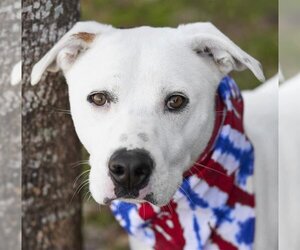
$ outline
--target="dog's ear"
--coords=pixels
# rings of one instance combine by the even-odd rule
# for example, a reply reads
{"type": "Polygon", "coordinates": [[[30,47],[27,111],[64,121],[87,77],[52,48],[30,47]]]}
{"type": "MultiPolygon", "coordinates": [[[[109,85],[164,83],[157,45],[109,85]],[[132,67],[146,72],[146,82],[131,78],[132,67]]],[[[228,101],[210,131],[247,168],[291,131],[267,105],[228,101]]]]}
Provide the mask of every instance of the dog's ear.
{"type": "Polygon", "coordinates": [[[38,63],[34,65],[31,75],[31,84],[33,85],[37,84],[40,80],[42,76],[45,71],[56,72],[60,70],[66,72],[72,65],[75,61],[79,54],[89,48],[92,44],[97,35],[106,32],[110,31],[114,29],[112,26],[90,21],[85,22],[79,22],[74,25],[72,29],[67,32],[54,46],[51,50],[47,52],[44,56],[38,63]]]}
{"type": "Polygon", "coordinates": [[[257,60],[252,57],[240,48],[234,43],[226,36],[213,25],[210,23],[196,23],[183,25],[178,26],[178,30],[188,37],[189,44],[194,51],[201,56],[208,56],[212,58],[215,62],[221,72],[226,75],[233,70],[241,71],[247,68],[251,70],[258,80],[263,81],[265,80],[261,65],[257,60]]]}

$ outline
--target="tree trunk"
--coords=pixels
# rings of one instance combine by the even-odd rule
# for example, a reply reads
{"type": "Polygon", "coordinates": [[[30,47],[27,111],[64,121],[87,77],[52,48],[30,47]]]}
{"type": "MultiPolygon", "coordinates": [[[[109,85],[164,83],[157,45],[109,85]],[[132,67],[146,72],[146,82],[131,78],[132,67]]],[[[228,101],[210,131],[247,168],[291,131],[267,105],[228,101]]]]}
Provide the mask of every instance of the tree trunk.
{"type": "Polygon", "coordinates": [[[10,81],[10,74],[14,65],[21,60],[21,51],[20,47],[21,43],[21,3],[18,3],[18,0],[1,0],[0,3],[0,91],[0,250],[16,250],[20,249],[21,243],[21,221],[20,217],[21,213],[21,91],[20,86],[11,86],[10,81]]]}
{"type": "Polygon", "coordinates": [[[79,18],[79,0],[23,0],[22,27],[23,92],[22,109],[22,142],[23,146],[22,153],[23,157],[22,164],[22,181],[23,187],[22,191],[23,207],[22,230],[22,250],[54,250],[58,249],[75,250],[81,250],[81,200],[78,194],[72,198],[75,191],[73,184],[76,177],[80,174],[80,169],[72,167],[81,157],[81,148],[73,127],[70,114],[61,110],[68,110],[69,103],[67,87],[61,73],[48,75],[35,87],[30,86],[30,75],[33,64],[37,62],[58,40],[62,35],[68,31],[79,18]]]}

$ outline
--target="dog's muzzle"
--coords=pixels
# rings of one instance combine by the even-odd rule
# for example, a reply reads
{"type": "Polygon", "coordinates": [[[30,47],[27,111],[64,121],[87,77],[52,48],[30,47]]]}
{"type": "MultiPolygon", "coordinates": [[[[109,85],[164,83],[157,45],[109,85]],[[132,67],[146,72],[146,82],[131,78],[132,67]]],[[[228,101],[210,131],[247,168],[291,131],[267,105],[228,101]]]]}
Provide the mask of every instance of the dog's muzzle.
{"type": "Polygon", "coordinates": [[[109,170],[109,174],[115,186],[115,193],[117,198],[137,198],[139,194],[139,191],[147,185],[154,167],[153,161],[148,152],[142,149],[128,150],[124,148],[116,151],[111,157],[108,164],[109,170]]]}

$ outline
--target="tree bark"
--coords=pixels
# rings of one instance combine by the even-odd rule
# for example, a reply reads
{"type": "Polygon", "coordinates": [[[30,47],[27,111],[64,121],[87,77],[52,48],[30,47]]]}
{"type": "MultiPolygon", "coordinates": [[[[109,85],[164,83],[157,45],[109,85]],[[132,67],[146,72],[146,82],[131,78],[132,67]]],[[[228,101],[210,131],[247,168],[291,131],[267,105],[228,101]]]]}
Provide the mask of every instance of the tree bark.
{"type": "Polygon", "coordinates": [[[16,250],[20,249],[21,243],[21,221],[20,217],[21,213],[21,91],[20,86],[11,86],[10,81],[10,74],[14,65],[21,60],[21,51],[20,47],[21,43],[21,3],[17,0],[1,0],[0,3],[0,91],[0,250],[16,250]]]}
{"type": "Polygon", "coordinates": [[[49,74],[35,87],[30,86],[30,75],[32,67],[58,40],[62,35],[68,31],[79,18],[79,0],[23,0],[22,27],[23,90],[22,111],[22,142],[23,146],[22,153],[22,182],[23,186],[22,193],[23,207],[22,230],[22,250],[29,250],[61,250],[81,250],[81,200],[79,195],[72,196],[75,192],[73,185],[75,179],[80,173],[80,169],[72,167],[81,157],[81,148],[73,127],[71,116],[61,110],[68,110],[69,101],[67,87],[61,73],[55,74],[49,74]]]}

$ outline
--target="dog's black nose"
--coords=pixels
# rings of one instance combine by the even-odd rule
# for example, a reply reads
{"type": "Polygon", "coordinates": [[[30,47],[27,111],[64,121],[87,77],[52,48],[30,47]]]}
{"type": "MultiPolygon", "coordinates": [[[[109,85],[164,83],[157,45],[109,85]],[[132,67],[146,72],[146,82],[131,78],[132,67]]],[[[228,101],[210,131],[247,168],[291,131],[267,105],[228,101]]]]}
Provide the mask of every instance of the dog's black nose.
{"type": "Polygon", "coordinates": [[[127,196],[125,195],[133,196],[137,196],[139,190],[146,186],[148,182],[153,169],[153,161],[147,151],[140,149],[129,150],[125,149],[120,149],[114,153],[111,157],[109,161],[109,173],[115,185],[116,196],[127,196]]]}

